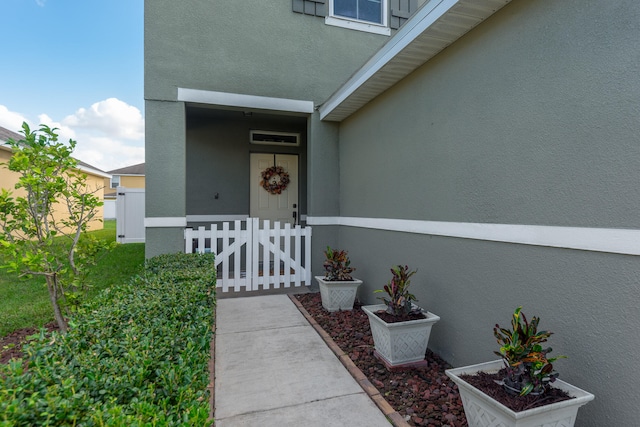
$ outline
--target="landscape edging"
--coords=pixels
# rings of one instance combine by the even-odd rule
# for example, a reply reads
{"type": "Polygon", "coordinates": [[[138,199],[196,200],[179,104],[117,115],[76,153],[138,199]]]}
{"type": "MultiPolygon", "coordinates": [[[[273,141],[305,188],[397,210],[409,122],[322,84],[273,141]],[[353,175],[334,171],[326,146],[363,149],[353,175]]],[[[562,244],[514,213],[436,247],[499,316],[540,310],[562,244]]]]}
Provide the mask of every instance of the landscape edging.
{"type": "Polygon", "coordinates": [[[411,427],[398,412],[387,402],[374,385],[370,382],[366,376],[354,363],[350,358],[335,342],[329,335],[315,320],[302,305],[293,293],[288,295],[290,299],[314,329],[320,336],[334,353],[363,390],[395,427],[411,427]]]}

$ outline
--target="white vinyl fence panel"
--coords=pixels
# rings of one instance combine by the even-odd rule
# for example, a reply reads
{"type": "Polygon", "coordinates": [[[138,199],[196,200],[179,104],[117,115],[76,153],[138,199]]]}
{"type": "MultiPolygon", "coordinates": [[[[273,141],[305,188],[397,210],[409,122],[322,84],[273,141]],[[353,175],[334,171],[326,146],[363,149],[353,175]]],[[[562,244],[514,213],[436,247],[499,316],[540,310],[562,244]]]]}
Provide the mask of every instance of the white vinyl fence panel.
{"type": "Polygon", "coordinates": [[[115,219],[116,217],[116,200],[110,199],[106,199],[104,200],[103,209],[103,216],[105,220],[115,219]]]}
{"type": "Polygon", "coordinates": [[[145,229],[144,225],[145,211],[145,189],[117,187],[116,212],[116,225],[117,241],[120,243],[145,243],[145,229]]]}

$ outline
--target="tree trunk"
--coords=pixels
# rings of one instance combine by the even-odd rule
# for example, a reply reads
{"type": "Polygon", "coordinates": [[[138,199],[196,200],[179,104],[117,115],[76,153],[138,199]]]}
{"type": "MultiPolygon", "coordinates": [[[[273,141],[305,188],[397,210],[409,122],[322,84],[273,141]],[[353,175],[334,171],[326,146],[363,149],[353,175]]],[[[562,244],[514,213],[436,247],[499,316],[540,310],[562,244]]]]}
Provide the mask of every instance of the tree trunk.
{"type": "Polygon", "coordinates": [[[63,315],[59,304],[56,279],[55,275],[46,275],[46,281],[49,293],[50,300],[52,304],[54,312],[54,316],[55,320],[59,327],[62,333],[66,333],[68,329],[68,325],[66,320],[63,315]]]}

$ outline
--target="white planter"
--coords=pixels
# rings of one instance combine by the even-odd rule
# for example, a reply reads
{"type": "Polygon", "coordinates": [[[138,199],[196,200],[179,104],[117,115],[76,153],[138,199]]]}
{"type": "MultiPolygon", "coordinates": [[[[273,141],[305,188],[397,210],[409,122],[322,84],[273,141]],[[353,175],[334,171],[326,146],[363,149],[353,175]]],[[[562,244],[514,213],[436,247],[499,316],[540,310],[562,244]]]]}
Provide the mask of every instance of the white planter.
{"type": "Polygon", "coordinates": [[[463,380],[458,376],[468,374],[474,374],[481,371],[488,373],[494,373],[498,371],[504,366],[501,360],[453,369],[445,370],[446,374],[458,385],[469,427],[542,427],[553,426],[570,427],[574,426],[575,421],[579,407],[592,400],[594,395],[560,380],[554,382],[553,387],[562,389],[575,398],[519,412],[511,410],[463,380]]]}
{"type": "Polygon", "coordinates": [[[374,341],[375,349],[379,355],[391,366],[417,362],[424,360],[432,325],[441,319],[431,312],[424,312],[427,318],[395,323],[388,323],[377,316],[374,312],[387,309],[385,304],[362,306],[363,310],[368,316],[374,341]]]}
{"type": "Polygon", "coordinates": [[[323,276],[315,276],[315,277],[319,284],[322,304],[325,309],[331,312],[342,310],[352,310],[354,303],[358,286],[359,286],[363,283],[361,280],[355,279],[351,281],[326,281],[323,276]]]}

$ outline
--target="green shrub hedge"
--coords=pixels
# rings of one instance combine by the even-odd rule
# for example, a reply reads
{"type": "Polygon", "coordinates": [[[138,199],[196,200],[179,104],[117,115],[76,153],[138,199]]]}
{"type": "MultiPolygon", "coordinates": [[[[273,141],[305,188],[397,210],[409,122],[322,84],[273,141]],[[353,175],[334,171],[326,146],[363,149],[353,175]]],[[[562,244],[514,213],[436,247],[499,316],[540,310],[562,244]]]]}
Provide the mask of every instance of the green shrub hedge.
{"type": "Polygon", "coordinates": [[[160,256],[147,261],[144,274],[134,278],[127,284],[112,287],[84,307],[70,322],[71,328],[67,335],[54,334],[48,337],[43,334],[27,348],[28,360],[26,371],[20,361],[0,367],[0,426],[207,426],[211,424],[209,417],[209,397],[206,388],[209,382],[208,362],[215,300],[215,272],[213,255],[176,254],[160,256]]]}

